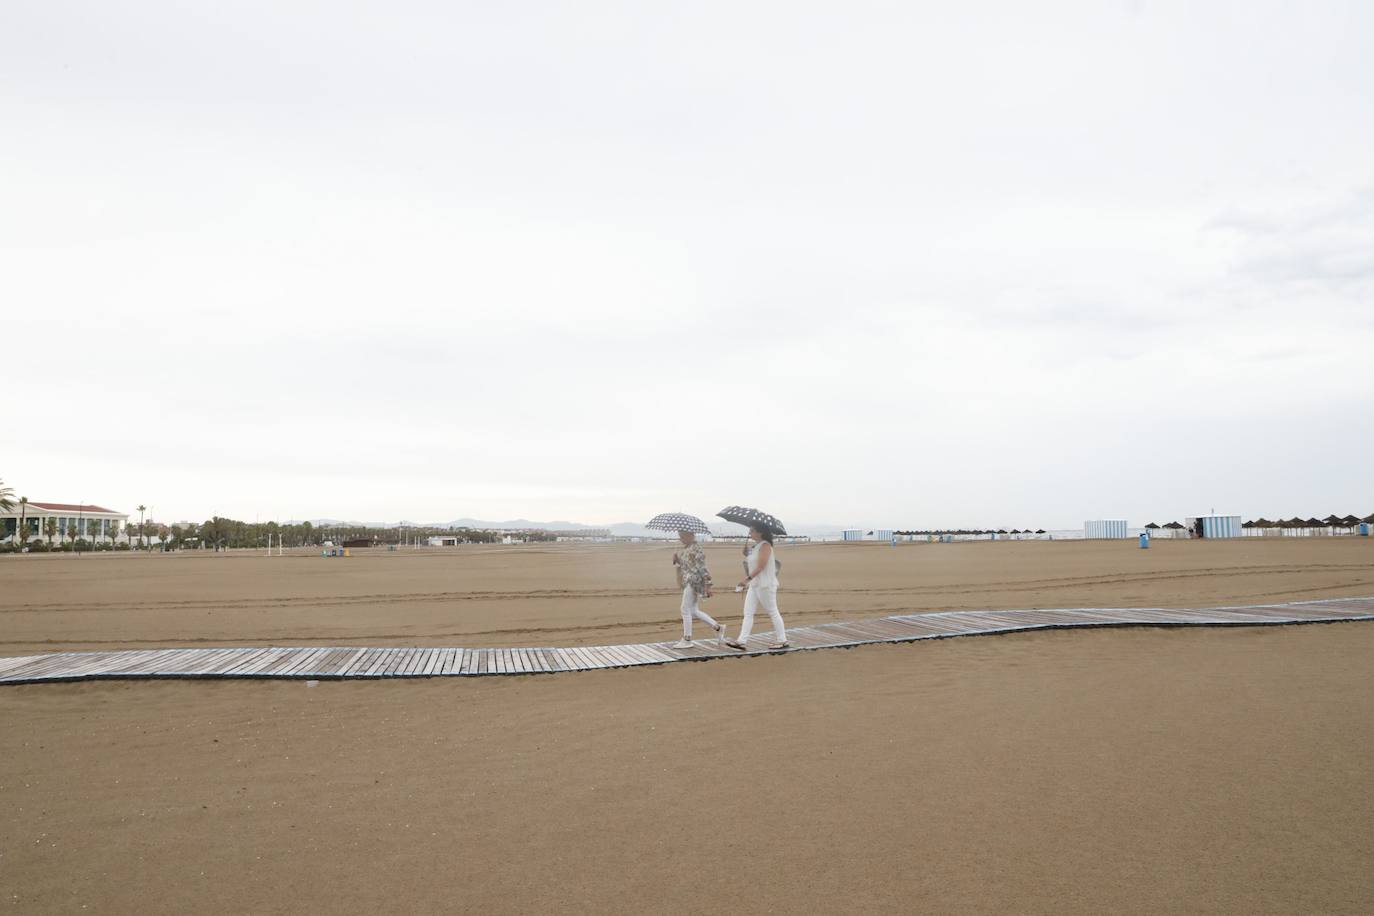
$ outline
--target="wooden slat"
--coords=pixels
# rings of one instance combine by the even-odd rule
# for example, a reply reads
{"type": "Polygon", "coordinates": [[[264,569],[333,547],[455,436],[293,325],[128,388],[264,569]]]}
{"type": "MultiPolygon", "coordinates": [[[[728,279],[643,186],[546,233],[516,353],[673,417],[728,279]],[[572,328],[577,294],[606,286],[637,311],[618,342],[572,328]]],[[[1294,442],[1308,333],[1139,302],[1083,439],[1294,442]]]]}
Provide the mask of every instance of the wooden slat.
{"type": "Polygon", "coordinates": [[[279,664],[271,667],[265,671],[283,677],[292,676],[301,669],[316,655],[319,650],[310,648],[297,648],[288,654],[286,659],[279,664]]]}
{"type": "Polygon", "coordinates": [[[233,676],[245,666],[267,652],[268,649],[260,648],[256,649],[248,649],[241,653],[232,657],[224,664],[217,667],[217,673],[222,676],[233,676]]]}
{"type": "Polygon", "coordinates": [[[390,677],[394,677],[402,669],[414,652],[414,648],[406,648],[396,647],[392,651],[382,671],[383,676],[390,677]]]}
{"type": "Polygon", "coordinates": [[[11,669],[28,663],[34,660],[45,656],[39,655],[37,656],[23,656],[0,658],[0,677],[2,677],[11,669]]]}
{"type": "Polygon", "coordinates": [[[236,675],[254,675],[268,665],[278,662],[282,653],[287,650],[276,648],[271,648],[236,670],[236,675]]]}
{"type": "Polygon", "coordinates": [[[456,650],[452,648],[441,648],[435,650],[436,654],[435,660],[429,672],[429,676],[442,676],[448,666],[453,660],[456,650]]]}
{"type": "Polygon", "coordinates": [[[408,676],[415,673],[415,668],[423,661],[425,649],[417,648],[408,649],[402,662],[397,668],[395,672],[396,676],[408,676]]]}
{"type": "Polygon", "coordinates": [[[427,663],[431,650],[421,648],[417,648],[404,666],[401,672],[404,676],[414,676],[420,674],[427,663]]]}
{"type": "Polygon", "coordinates": [[[35,680],[48,679],[59,679],[69,676],[66,672],[81,663],[82,654],[74,653],[62,653],[57,655],[41,657],[36,661],[16,670],[12,676],[16,679],[22,678],[35,680]]]}
{"type": "Polygon", "coordinates": [[[585,670],[591,666],[588,659],[583,656],[579,647],[573,646],[560,648],[559,651],[564,658],[568,666],[568,670],[585,670]]]}
{"type": "Polygon", "coordinates": [[[9,676],[16,678],[33,678],[46,676],[53,671],[59,671],[71,664],[72,653],[59,653],[48,656],[40,656],[11,672],[9,676]]]}
{"type": "Polygon", "coordinates": [[[382,672],[384,676],[393,677],[399,673],[414,655],[415,649],[411,648],[397,648],[393,652],[382,672]]]}
{"type": "Polygon", "coordinates": [[[325,646],[307,650],[302,657],[289,671],[292,677],[313,676],[318,665],[325,659],[334,652],[334,648],[325,646]]]}
{"type": "Polygon", "coordinates": [[[100,652],[69,659],[67,664],[62,665],[58,670],[62,671],[64,676],[76,677],[103,670],[116,660],[116,653],[100,652]]]}
{"type": "Polygon", "coordinates": [[[420,656],[412,667],[411,673],[418,676],[423,676],[431,673],[433,665],[436,665],[441,655],[441,650],[433,648],[429,648],[421,650],[420,656]]]}
{"type": "Polygon", "coordinates": [[[603,659],[599,651],[599,647],[583,647],[582,652],[589,660],[590,667],[594,669],[601,669],[607,667],[607,663],[603,659]]]}
{"type": "Polygon", "coordinates": [[[136,663],[123,669],[127,673],[147,676],[156,672],[164,657],[164,650],[150,650],[136,663]]]}
{"type": "Polygon", "coordinates": [[[421,673],[426,676],[432,676],[441,668],[445,656],[451,652],[451,650],[430,648],[429,655],[421,673]]]}
{"type": "Polygon", "coordinates": [[[365,648],[357,648],[344,660],[338,664],[329,675],[339,677],[345,676],[357,665],[358,665],[369,650],[365,648]]]}
{"type": "Polygon", "coordinates": [[[207,650],[207,654],[203,656],[200,662],[191,672],[194,676],[203,676],[214,672],[217,668],[226,664],[236,657],[235,653],[241,650],[226,648],[207,650]]]}
{"type": "Polygon", "coordinates": [[[394,677],[398,671],[406,662],[413,653],[414,649],[398,647],[393,647],[389,653],[386,661],[379,674],[384,677],[394,677]]]}
{"type": "Polygon", "coordinates": [[[309,651],[300,647],[291,647],[284,650],[278,658],[263,668],[258,674],[264,675],[279,674],[292,668],[302,660],[303,654],[309,651]]]}
{"type": "Polygon", "coordinates": [[[614,665],[623,666],[633,665],[637,663],[632,657],[618,646],[606,646],[601,649],[601,653],[603,657],[609,659],[614,665]]]}
{"type": "Polygon", "coordinates": [[[352,657],[355,651],[354,649],[335,646],[327,646],[319,657],[313,660],[305,670],[299,673],[312,677],[321,677],[332,676],[345,661],[352,657]]]}
{"type": "Polygon", "coordinates": [[[183,650],[166,650],[157,657],[154,672],[160,674],[175,674],[180,670],[183,662],[193,660],[198,650],[183,650]]]}
{"type": "Polygon", "coordinates": [[[307,656],[297,665],[293,668],[291,673],[296,677],[315,676],[323,664],[336,655],[338,650],[334,647],[319,647],[307,656]]]}

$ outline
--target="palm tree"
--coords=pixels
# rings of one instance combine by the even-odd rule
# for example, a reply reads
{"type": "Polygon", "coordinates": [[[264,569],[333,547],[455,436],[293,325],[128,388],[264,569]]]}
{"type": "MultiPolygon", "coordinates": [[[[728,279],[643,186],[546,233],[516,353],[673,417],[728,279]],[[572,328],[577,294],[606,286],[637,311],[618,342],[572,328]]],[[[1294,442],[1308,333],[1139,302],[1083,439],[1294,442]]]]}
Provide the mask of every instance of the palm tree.
{"type": "Polygon", "coordinates": [[[21,549],[26,546],[28,536],[28,532],[26,522],[26,509],[29,501],[28,497],[24,496],[19,499],[20,509],[20,516],[18,533],[21,549]]]}
{"type": "Polygon", "coordinates": [[[109,524],[109,534],[111,550],[114,550],[116,538],[119,532],[119,521],[112,519],[109,524]]]}
{"type": "Polygon", "coordinates": [[[142,546],[146,548],[146,533],[144,529],[143,518],[143,514],[146,509],[145,505],[140,504],[137,508],[140,514],[139,530],[142,541],[142,546]]]}
{"type": "Polygon", "coordinates": [[[10,512],[15,506],[14,494],[12,488],[3,486],[3,480],[0,480],[0,511],[10,512]]]}
{"type": "Polygon", "coordinates": [[[58,529],[58,524],[56,518],[50,516],[44,520],[43,525],[44,534],[48,537],[48,546],[51,551],[53,544],[53,540],[57,533],[58,529]]]}

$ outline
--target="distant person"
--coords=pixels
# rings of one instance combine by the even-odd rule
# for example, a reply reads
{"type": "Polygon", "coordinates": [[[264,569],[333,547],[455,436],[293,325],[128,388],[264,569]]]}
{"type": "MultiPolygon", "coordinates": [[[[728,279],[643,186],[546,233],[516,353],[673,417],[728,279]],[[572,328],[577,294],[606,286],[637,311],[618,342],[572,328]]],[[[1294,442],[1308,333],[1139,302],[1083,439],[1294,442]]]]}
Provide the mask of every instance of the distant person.
{"type": "Polygon", "coordinates": [[[703,548],[696,541],[696,535],[688,531],[679,531],[679,538],[683,546],[674,553],[673,561],[682,595],[681,611],[683,626],[683,637],[672,647],[682,649],[692,647],[693,620],[697,618],[712,628],[722,642],[726,642],[725,627],[700,609],[700,599],[713,597],[712,582],[703,548]]]}
{"type": "Polygon", "coordinates": [[[746,590],[742,628],[737,641],[725,640],[726,644],[741,651],[747,648],[747,641],[752,631],[754,616],[760,606],[768,612],[774,628],[774,642],[767,647],[774,650],[788,648],[790,644],[787,640],[785,624],[777,604],[778,574],[779,565],[773,543],[773,534],[769,528],[750,527],[750,541],[746,546],[746,578],[739,583],[739,588],[746,590]]]}

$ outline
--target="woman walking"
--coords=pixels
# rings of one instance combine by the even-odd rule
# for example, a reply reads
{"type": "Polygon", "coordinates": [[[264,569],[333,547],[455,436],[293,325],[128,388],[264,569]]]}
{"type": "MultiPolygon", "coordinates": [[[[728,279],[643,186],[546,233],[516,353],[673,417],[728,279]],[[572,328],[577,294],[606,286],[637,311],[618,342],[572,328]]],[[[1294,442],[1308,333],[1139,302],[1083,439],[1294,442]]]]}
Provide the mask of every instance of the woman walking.
{"type": "Polygon", "coordinates": [[[740,588],[746,588],[743,623],[737,641],[724,640],[727,646],[740,650],[745,650],[752,630],[755,612],[761,607],[768,612],[774,628],[774,642],[767,647],[773,650],[788,648],[785,624],[777,605],[778,563],[774,546],[772,529],[764,525],[750,525],[749,536],[752,543],[747,547],[745,580],[740,583],[740,588]]]}
{"type": "Polygon", "coordinates": [[[681,610],[683,625],[683,636],[672,648],[684,649],[692,647],[693,620],[697,618],[712,628],[722,642],[726,642],[725,627],[700,609],[700,599],[712,597],[712,582],[703,548],[696,541],[696,534],[690,531],[683,530],[678,532],[682,546],[674,555],[673,560],[682,594],[681,610]]]}

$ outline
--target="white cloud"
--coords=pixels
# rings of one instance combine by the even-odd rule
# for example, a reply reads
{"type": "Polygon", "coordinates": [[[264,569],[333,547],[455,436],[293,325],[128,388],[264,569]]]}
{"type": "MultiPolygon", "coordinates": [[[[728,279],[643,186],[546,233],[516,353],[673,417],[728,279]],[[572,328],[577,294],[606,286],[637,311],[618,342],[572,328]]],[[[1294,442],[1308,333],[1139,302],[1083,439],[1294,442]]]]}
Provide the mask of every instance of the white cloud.
{"type": "Polygon", "coordinates": [[[1090,515],[1181,516],[1206,503],[1258,514],[1367,511],[1370,378],[1374,233],[1371,14],[1364,4],[978,6],[706,4],[670,11],[613,4],[450,5],[415,1],[396,5],[50,3],[14,12],[0,41],[0,233],[6,330],[14,339],[0,473],[34,498],[148,502],[166,516],[559,517],[601,522],[742,500],[789,518],[842,523],[1068,525],[1090,515]],[[1336,441],[1320,462],[1292,442],[1336,441]]]}

